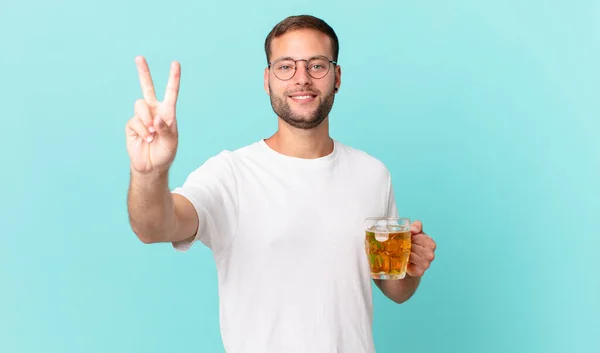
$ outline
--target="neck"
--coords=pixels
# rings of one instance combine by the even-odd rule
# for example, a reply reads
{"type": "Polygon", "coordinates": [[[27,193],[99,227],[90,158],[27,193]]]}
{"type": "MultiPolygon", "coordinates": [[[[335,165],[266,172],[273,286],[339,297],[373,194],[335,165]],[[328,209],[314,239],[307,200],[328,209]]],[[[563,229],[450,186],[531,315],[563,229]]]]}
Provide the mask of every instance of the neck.
{"type": "Polygon", "coordinates": [[[286,123],[280,118],[278,122],[278,129],[275,134],[265,140],[266,144],[274,150],[282,154],[292,157],[310,159],[318,158],[326,156],[332,153],[334,148],[333,141],[329,135],[328,117],[319,126],[313,129],[305,130],[292,127],[286,123]]]}

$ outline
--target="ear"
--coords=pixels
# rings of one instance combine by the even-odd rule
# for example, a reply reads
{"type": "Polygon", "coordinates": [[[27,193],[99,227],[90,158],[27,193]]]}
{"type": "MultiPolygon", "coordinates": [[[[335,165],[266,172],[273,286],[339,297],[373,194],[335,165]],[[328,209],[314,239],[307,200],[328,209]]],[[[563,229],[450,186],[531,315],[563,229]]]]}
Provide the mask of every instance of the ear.
{"type": "Polygon", "coordinates": [[[338,65],[336,65],[335,68],[335,74],[334,91],[337,93],[339,91],[341,84],[341,74],[342,76],[341,67],[338,65]]]}
{"type": "Polygon", "coordinates": [[[267,66],[264,71],[264,89],[268,96],[269,95],[270,97],[269,80],[269,69],[267,66]]]}

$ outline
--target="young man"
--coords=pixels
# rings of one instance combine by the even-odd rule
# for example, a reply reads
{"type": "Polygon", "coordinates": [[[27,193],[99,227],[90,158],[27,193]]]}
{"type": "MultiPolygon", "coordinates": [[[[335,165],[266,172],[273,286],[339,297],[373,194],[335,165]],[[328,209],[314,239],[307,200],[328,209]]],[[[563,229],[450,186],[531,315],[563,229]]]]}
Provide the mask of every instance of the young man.
{"type": "MultiPolygon", "coordinates": [[[[212,249],[218,272],[222,339],[227,353],[259,352],[264,353],[299,352],[373,352],[371,277],[364,244],[364,219],[373,216],[398,216],[390,174],[381,161],[330,138],[328,116],[341,83],[341,69],[337,64],[338,40],[333,30],[323,20],[310,16],[292,16],[276,25],[264,42],[268,65],[264,72],[264,88],[278,117],[278,130],[271,136],[234,151],[225,151],[211,158],[190,174],[182,186],[170,192],[167,181],[169,168],[175,157],[178,141],[175,107],[179,88],[180,66],[173,62],[164,101],[156,100],[148,67],[143,57],[136,58],[144,98],[135,103],[135,115],[126,126],[128,151],[131,159],[131,180],[128,198],[131,227],[143,243],[171,242],[176,249],[185,251],[197,240],[212,249]]],[[[412,251],[407,276],[401,280],[374,280],[387,297],[400,304],[411,297],[434,256],[435,242],[423,232],[421,222],[412,224],[412,251]]]]}

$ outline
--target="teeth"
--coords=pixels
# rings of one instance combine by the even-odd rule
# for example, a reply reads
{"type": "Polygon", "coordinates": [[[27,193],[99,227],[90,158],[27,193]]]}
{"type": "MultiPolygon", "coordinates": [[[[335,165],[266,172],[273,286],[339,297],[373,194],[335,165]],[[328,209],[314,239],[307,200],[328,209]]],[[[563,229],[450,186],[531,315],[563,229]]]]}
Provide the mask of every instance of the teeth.
{"type": "Polygon", "coordinates": [[[306,95],[304,96],[292,96],[293,98],[298,99],[307,99],[313,97],[310,95],[306,95]]]}

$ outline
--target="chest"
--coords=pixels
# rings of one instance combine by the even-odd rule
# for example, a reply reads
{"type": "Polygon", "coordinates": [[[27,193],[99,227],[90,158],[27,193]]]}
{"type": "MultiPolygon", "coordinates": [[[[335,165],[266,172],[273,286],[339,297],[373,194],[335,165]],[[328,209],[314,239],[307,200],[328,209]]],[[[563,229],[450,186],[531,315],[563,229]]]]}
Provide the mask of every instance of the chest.
{"type": "Polygon", "coordinates": [[[355,175],[351,177],[337,172],[309,174],[287,178],[268,174],[240,187],[239,227],[237,236],[248,251],[258,254],[268,253],[282,258],[279,260],[303,258],[326,258],[334,252],[339,258],[345,255],[351,258],[364,249],[364,218],[382,214],[385,210],[385,187],[365,178],[355,175]]]}

